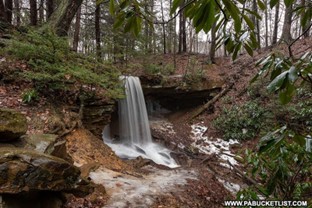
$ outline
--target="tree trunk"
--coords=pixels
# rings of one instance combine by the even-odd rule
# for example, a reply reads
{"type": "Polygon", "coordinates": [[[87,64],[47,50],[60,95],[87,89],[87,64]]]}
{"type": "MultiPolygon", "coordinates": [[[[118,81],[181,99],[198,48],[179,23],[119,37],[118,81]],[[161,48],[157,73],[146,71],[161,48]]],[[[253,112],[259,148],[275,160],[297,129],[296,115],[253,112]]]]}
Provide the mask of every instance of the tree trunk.
{"type": "MultiPolygon", "coordinates": [[[[168,52],[169,54],[172,53],[172,49],[173,37],[172,33],[173,31],[173,21],[170,21],[168,24],[168,52]]],[[[172,0],[169,0],[169,8],[173,7],[172,6],[172,0]]],[[[169,16],[171,20],[172,16],[172,15],[169,16]]]]}
{"type": "Polygon", "coordinates": [[[6,15],[7,21],[9,24],[12,24],[12,15],[13,5],[13,1],[11,0],[5,0],[6,15]]]}
{"type": "Polygon", "coordinates": [[[281,38],[281,40],[287,42],[285,43],[289,43],[292,39],[291,34],[291,30],[292,14],[292,5],[290,5],[290,6],[286,8],[285,13],[284,22],[281,38]]]}
{"type": "Polygon", "coordinates": [[[101,10],[100,6],[102,5],[98,4],[96,5],[95,14],[95,31],[96,47],[96,55],[99,60],[101,57],[101,39],[100,22],[100,14],[101,10]]]}
{"type": "Polygon", "coordinates": [[[76,15],[75,28],[73,40],[73,50],[77,52],[78,51],[79,37],[80,33],[80,29],[81,13],[81,5],[78,10],[76,15]]]}
{"type": "Polygon", "coordinates": [[[21,15],[20,7],[20,3],[19,0],[14,0],[15,11],[16,21],[16,25],[19,27],[21,23],[20,15],[21,15]]]}
{"type": "Polygon", "coordinates": [[[3,0],[0,0],[0,24],[3,23],[7,23],[6,12],[5,6],[3,0]]]}
{"type": "Polygon", "coordinates": [[[30,25],[35,26],[37,25],[38,18],[37,17],[37,1],[35,0],[29,0],[30,8],[30,25]]]}
{"type": "Polygon", "coordinates": [[[53,29],[58,36],[67,36],[70,25],[81,4],[83,0],[62,0],[56,10],[52,14],[48,23],[46,26],[53,29]]]}
{"type": "Polygon", "coordinates": [[[39,10],[39,24],[42,24],[44,21],[44,0],[42,0],[40,1],[39,10]]]}
{"type": "MultiPolygon", "coordinates": [[[[166,35],[165,24],[162,24],[163,36],[163,53],[166,54],[166,35]]],[[[162,22],[164,22],[164,13],[163,4],[162,0],[160,1],[161,5],[161,12],[162,22]]]]}
{"type": "Polygon", "coordinates": [[[187,44],[186,38],[187,40],[186,33],[186,18],[184,14],[182,15],[183,19],[182,26],[183,26],[182,31],[183,37],[182,42],[183,40],[183,49],[182,47],[183,52],[187,52],[187,46],[186,42],[187,44]]]}
{"type": "MultiPolygon", "coordinates": [[[[302,33],[305,32],[304,37],[309,37],[309,25],[310,23],[311,25],[311,21],[309,24],[309,22],[308,20],[306,24],[302,26],[302,33]],[[307,32],[304,31],[308,30],[307,32]]],[[[305,0],[301,0],[301,5],[302,7],[311,8],[312,6],[312,1],[305,2],[307,1],[305,0]]],[[[304,12],[301,16],[301,20],[303,18],[304,12]]]]}
{"type": "MultiPolygon", "coordinates": [[[[269,34],[268,29],[268,11],[267,10],[263,11],[265,12],[265,47],[268,47],[268,38],[269,34]]],[[[265,1],[265,5],[267,5],[267,1],[265,1]]]]}
{"type": "MultiPolygon", "coordinates": [[[[252,16],[252,21],[256,29],[257,40],[259,44],[258,45],[260,49],[261,46],[260,30],[259,24],[259,20],[253,15],[252,16]]],[[[257,5],[257,1],[255,0],[253,0],[252,5],[252,11],[256,13],[258,13],[257,5]]]]}
{"type": "Polygon", "coordinates": [[[215,63],[215,57],[216,41],[216,29],[215,31],[216,26],[216,22],[214,22],[211,29],[211,45],[209,53],[209,58],[211,62],[211,63],[215,63]]]}
{"type": "Polygon", "coordinates": [[[182,51],[182,47],[183,41],[182,43],[183,35],[183,25],[182,27],[183,21],[183,13],[181,10],[179,17],[179,40],[178,49],[178,53],[181,53],[182,51]]]}
{"type": "Polygon", "coordinates": [[[46,0],[46,19],[48,20],[54,11],[54,0],[46,0]]]}
{"type": "Polygon", "coordinates": [[[278,3],[277,2],[275,13],[274,27],[273,34],[272,45],[276,44],[277,42],[278,29],[279,15],[280,4],[278,3]]]}

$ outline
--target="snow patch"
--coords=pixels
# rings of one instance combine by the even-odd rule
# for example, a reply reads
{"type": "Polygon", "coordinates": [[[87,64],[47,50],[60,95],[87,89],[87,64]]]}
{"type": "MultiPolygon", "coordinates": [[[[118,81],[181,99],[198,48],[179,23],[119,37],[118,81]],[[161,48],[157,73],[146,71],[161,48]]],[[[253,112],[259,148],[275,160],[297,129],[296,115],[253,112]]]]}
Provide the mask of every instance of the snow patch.
{"type": "Polygon", "coordinates": [[[223,184],[224,187],[229,191],[235,195],[236,195],[236,194],[240,189],[240,185],[226,181],[219,178],[218,177],[218,181],[223,184]]]}
{"type": "Polygon", "coordinates": [[[238,162],[234,159],[235,155],[231,153],[230,148],[229,150],[230,146],[234,144],[239,143],[237,140],[233,140],[231,139],[228,141],[223,140],[218,138],[217,139],[213,138],[209,138],[203,134],[207,131],[207,127],[203,126],[200,124],[195,124],[191,126],[192,128],[192,134],[193,134],[192,138],[194,141],[191,145],[199,149],[200,152],[204,153],[209,155],[214,153],[218,155],[221,159],[225,161],[225,163],[221,163],[221,165],[228,167],[227,161],[228,161],[235,166],[238,162]]]}

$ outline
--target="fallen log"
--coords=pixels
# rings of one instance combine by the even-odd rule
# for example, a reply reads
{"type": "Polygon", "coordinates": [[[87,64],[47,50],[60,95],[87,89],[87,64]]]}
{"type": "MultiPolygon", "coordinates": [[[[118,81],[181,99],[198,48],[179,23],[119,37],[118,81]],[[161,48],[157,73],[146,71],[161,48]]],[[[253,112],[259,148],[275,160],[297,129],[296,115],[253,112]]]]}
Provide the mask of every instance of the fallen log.
{"type": "Polygon", "coordinates": [[[230,83],[229,85],[224,88],[221,92],[214,97],[212,98],[214,99],[209,100],[207,103],[191,112],[189,118],[188,116],[188,120],[192,120],[193,119],[199,115],[206,109],[207,109],[217,101],[223,96],[233,87],[234,83],[230,83]]]}

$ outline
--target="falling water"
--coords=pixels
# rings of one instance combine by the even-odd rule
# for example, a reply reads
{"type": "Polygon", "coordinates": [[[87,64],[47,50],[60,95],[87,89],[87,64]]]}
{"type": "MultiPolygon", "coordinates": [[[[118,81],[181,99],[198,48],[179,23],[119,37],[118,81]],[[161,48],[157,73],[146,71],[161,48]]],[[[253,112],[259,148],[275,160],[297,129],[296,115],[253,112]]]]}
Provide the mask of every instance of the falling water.
{"type": "Polygon", "coordinates": [[[109,138],[109,129],[110,128],[106,127],[103,134],[104,142],[108,144],[119,157],[124,158],[135,158],[139,156],[153,160],[156,163],[165,165],[169,167],[176,167],[178,166],[175,161],[171,158],[169,150],[156,143],[152,142],[152,140],[147,113],[144,97],[141,86],[140,81],[138,77],[127,76],[120,78],[125,81],[126,98],[119,101],[118,105],[119,109],[119,139],[114,140],[109,138]]]}

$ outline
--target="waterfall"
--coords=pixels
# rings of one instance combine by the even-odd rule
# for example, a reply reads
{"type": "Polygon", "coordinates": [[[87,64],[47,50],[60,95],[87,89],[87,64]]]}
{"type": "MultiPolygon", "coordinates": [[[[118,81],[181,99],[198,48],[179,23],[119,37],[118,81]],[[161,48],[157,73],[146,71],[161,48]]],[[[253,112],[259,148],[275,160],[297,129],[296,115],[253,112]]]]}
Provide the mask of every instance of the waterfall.
{"type": "Polygon", "coordinates": [[[139,78],[131,76],[122,76],[121,78],[125,85],[125,91],[126,97],[118,102],[119,112],[119,138],[109,138],[109,128],[105,127],[103,134],[104,142],[112,148],[112,149],[119,157],[131,159],[139,156],[153,160],[155,163],[165,165],[169,167],[176,167],[178,166],[174,160],[170,155],[170,151],[164,147],[153,142],[151,134],[145,101],[139,78]]]}
{"type": "Polygon", "coordinates": [[[125,78],[125,82],[126,98],[119,101],[119,125],[120,139],[129,144],[133,144],[142,145],[147,144],[152,142],[151,134],[149,124],[145,102],[143,93],[139,78],[130,76],[125,78]]]}

